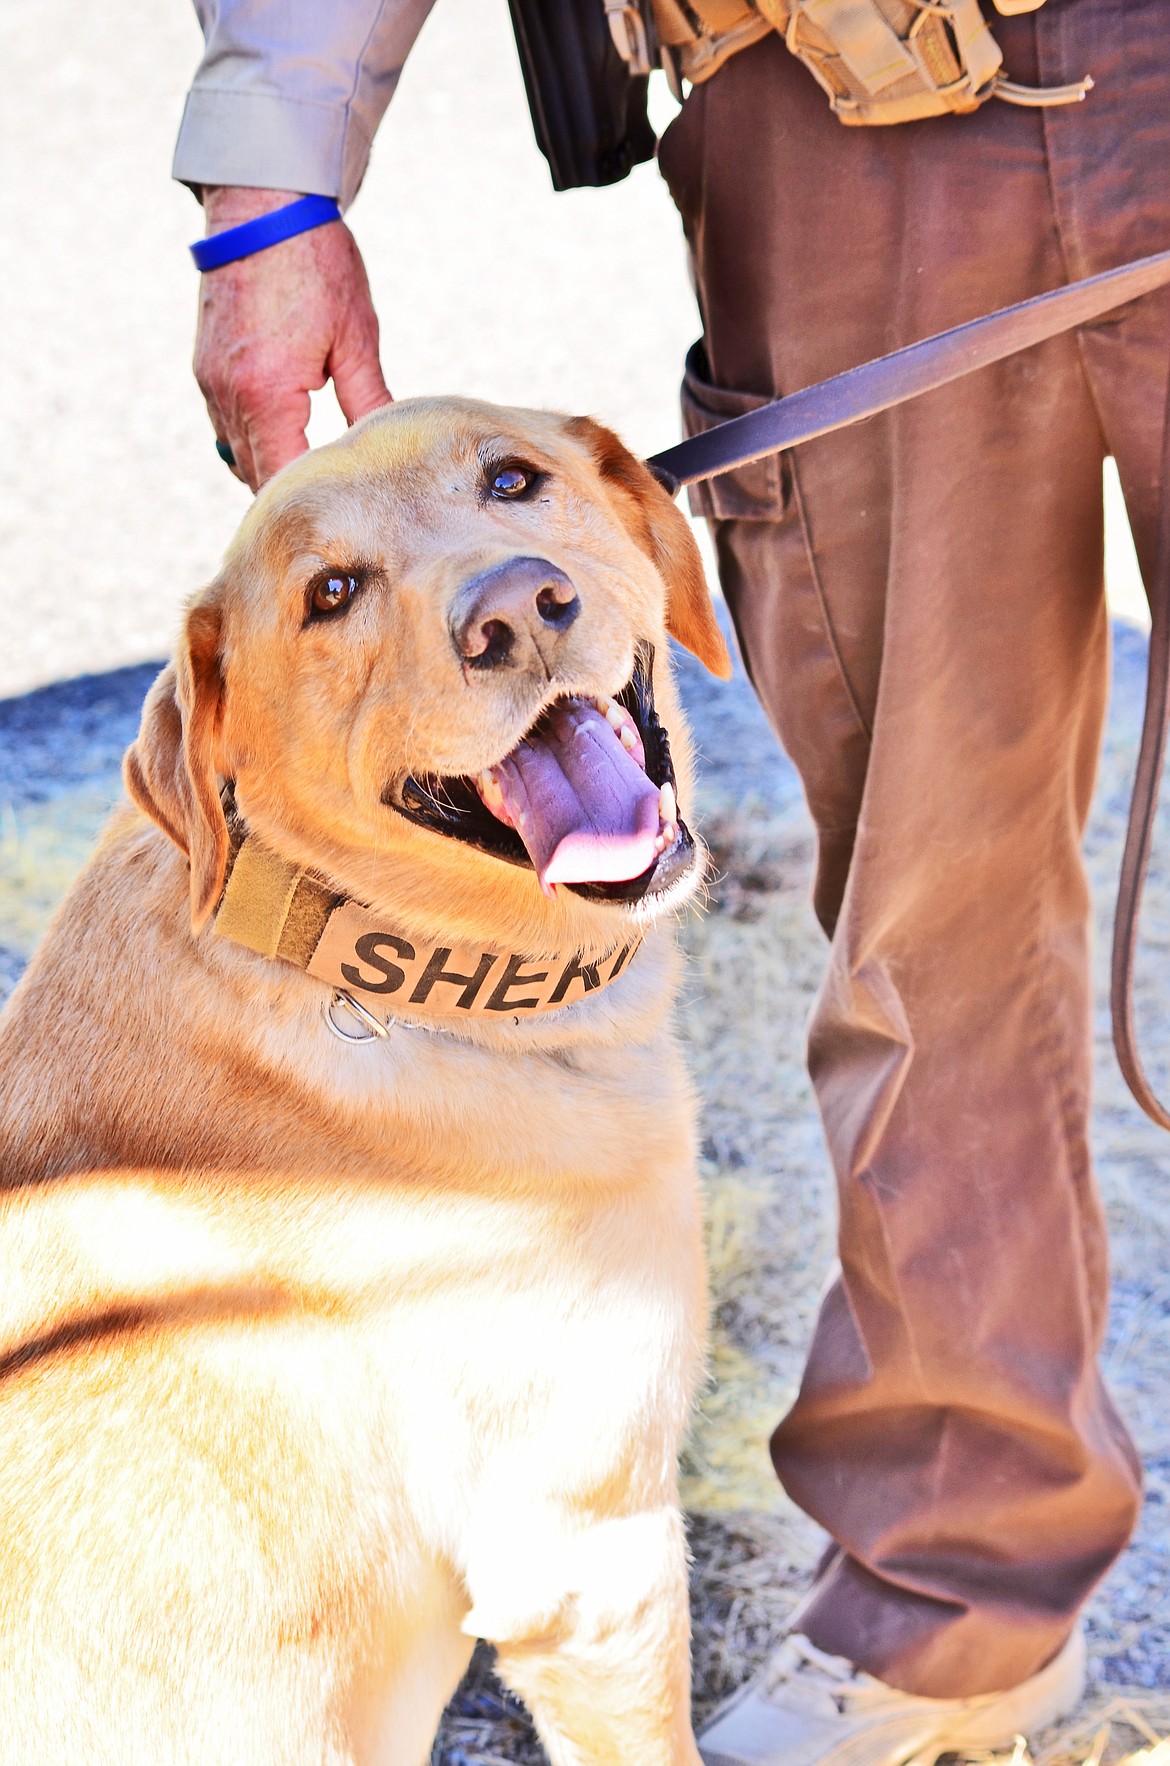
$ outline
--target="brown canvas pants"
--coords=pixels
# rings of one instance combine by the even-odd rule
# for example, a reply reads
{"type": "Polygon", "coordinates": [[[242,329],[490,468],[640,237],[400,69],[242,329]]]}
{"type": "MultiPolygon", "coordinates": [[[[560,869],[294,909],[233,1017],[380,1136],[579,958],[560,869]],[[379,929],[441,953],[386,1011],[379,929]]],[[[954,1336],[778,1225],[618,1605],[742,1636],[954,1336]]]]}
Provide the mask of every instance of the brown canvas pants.
{"type": "MultiPolygon", "coordinates": [[[[1116,455],[1144,567],[1153,551],[1170,333],[1170,301],[1161,294],[853,429],[714,482],[700,492],[750,676],[804,783],[819,837],[813,902],[832,949],[809,1033],[810,1066],[840,1190],[840,1276],[824,1301],[798,1399],[771,1442],[780,1480],[836,1541],[800,1619],[811,1640],[907,1690],[937,1697],[976,1694],[1018,1684],[1059,1650],[1084,1599],[1126,1542],[1139,1504],[1139,1466],[1096,1368],[1107,1303],[1107,1244],[1086,1141],[1090,1083],[1088,901],[1080,850],[1107,698],[1108,632],[1103,594],[1101,460],[1116,455]]],[[[1085,105],[1041,114],[992,103],[975,115],[882,129],[843,129],[809,76],[773,37],[741,53],[689,97],[660,154],[690,245],[706,337],[690,359],[684,402],[692,430],[1008,302],[1170,244],[1170,0],[1052,0],[1040,13],[995,22],[1013,78],[1057,83],[1091,72],[1098,84],[1085,105]]]]}

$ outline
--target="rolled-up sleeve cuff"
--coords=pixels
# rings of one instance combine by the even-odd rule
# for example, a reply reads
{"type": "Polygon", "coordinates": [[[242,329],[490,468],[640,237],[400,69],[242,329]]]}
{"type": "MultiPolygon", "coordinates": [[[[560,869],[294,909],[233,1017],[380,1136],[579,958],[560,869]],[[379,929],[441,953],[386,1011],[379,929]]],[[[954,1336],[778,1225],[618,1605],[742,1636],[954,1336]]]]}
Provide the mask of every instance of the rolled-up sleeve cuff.
{"type": "Polygon", "coordinates": [[[226,185],[285,190],[336,197],[344,209],[354,199],[367,167],[372,142],[350,108],[264,93],[197,87],[188,95],[178,136],[172,169],[175,179],[193,186],[226,185]]]}

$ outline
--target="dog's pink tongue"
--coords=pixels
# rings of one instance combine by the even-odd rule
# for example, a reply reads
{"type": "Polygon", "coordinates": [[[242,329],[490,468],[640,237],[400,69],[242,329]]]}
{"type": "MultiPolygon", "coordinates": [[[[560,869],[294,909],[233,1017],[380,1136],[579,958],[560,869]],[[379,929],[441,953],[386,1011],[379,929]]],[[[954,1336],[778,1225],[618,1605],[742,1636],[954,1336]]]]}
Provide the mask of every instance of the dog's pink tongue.
{"type": "Polygon", "coordinates": [[[523,839],[544,889],[557,883],[612,882],[637,878],[654,862],[659,824],[659,793],[598,710],[586,701],[570,700],[556,705],[537,731],[528,737],[493,771],[503,797],[506,817],[523,839]]]}

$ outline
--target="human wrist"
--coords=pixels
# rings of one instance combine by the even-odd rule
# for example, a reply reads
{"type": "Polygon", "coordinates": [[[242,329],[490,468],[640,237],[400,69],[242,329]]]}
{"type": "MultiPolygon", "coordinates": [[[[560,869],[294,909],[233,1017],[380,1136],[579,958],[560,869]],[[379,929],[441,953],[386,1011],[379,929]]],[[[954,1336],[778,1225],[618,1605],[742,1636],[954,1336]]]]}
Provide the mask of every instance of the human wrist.
{"type": "MultiPolygon", "coordinates": [[[[190,244],[190,253],[200,272],[206,273],[258,254],[303,234],[342,220],[336,197],[315,194],[294,196],[274,207],[264,205],[257,213],[254,199],[245,205],[250,211],[243,220],[237,219],[238,204],[234,201],[215,204],[204,237],[190,244]]],[[[264,193],[283,196],[284,192],[264,193]]]]}
{"type": "Polygon", "coordinates": [[[201,193],[208,236],[277,210],[301,199],[303,192],[274,189],[225,185],[221,186],[204,186],[201,193]]]}

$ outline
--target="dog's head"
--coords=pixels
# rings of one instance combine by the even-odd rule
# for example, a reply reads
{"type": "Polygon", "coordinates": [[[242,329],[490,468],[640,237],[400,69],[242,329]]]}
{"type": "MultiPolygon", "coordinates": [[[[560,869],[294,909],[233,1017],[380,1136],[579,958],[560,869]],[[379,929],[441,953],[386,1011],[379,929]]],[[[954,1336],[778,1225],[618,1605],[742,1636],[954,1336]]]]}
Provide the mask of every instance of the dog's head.
{"type": "Polygon", "coordinates": [[[675,806],[690,777],[665,655],[668,632],[724,677],[730,669],[689,525],[648,469],[597,423],[447,399],[397,403],[285,470],[256,499],[215,582],[190,607],[178,656],[153,688],[125,768],[130,794],[190,857],[192,923],[198,928],[217,905],[229,850],[218,779],[232,778],[244,817],[262,839],[372,904],[410,905],[425,918],[531,931],[559,918],[561,931],[585,944],[595,920],[647,916],[693,890],[699,869],[695,844],[675,806]]]}

